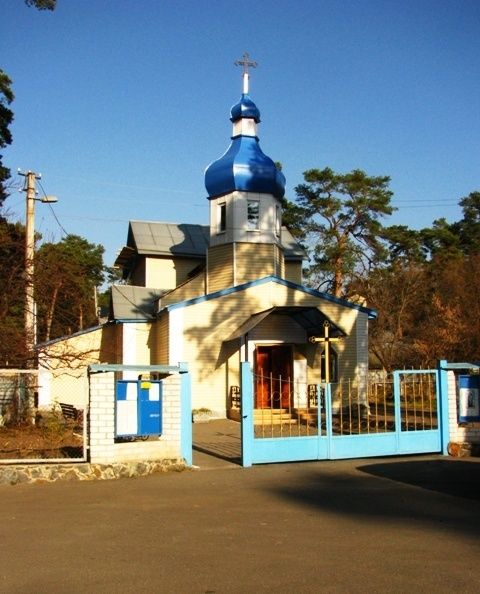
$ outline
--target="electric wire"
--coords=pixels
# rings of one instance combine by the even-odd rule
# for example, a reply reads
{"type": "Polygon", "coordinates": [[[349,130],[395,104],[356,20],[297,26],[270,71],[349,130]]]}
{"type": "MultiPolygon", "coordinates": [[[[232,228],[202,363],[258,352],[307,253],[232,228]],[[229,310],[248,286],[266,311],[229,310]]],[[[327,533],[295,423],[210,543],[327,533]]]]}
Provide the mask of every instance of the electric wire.
{"type": "MultiPolygon", "coordinates": [[[[47,202],[51,212],[60,228],[65,235],[66,236],[68,236],[68,233],[60,222],[52,206],[51,207],[51,203],[47,202]]],[[[47,197],[47,195],[40,180],[38,180],[38,184],[40,187],[45,197],[47,197]]]]}

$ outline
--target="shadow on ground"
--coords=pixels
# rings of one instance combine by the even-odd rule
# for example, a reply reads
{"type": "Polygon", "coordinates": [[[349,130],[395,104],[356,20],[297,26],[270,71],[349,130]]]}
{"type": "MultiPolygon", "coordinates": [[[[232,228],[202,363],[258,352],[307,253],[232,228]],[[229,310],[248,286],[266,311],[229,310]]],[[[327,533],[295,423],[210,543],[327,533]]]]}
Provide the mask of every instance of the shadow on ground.
{"type": "Polygon", "coordinates": [[[480,501],[480,463],[461,460],[443,459],[445,460],[412,460],[397,462],[388,462],[363,465],[357,467],[359,471],[375,476],[380,477],[453,496],[466,498],[480,501]]]}
{"type": "Polygon", "coordinates": [[[294,501],[298,504],[335,513],[340,517],[354,517],[367,521],[419,526],[425,528],[458,533],[477,538],[480,532],[479,493],[480,462],[429,459],[419,460],[388,461],[372,464],[365,464],[349,461],[336,461],[315,463],[315,467],[300,475],[294,483],[287,485],[277,485],[269,490],[290,501],[294,501]]]}

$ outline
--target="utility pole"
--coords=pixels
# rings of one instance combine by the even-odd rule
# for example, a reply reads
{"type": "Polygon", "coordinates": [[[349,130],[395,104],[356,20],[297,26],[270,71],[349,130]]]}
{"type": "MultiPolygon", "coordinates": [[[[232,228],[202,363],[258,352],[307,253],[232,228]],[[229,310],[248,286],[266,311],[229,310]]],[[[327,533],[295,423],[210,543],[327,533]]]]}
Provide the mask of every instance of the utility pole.
{"type": "Polygon", "coordinates": [[[25,310],[24,317],[26,360],[27,367],[31,368],[34,364],[34,349],[36,341],[36,307],[34,297],[34,266],[35,244],[35,199],[45,203],[57,202],[57,198],[52,196],[45,196],[40,199],[36,199],[36,180],[41,180],[41,175],[32,171],[22,172],[19,169],[18,174],[26,178],[23,190],[26,194],[25,251],[25,310]]]}

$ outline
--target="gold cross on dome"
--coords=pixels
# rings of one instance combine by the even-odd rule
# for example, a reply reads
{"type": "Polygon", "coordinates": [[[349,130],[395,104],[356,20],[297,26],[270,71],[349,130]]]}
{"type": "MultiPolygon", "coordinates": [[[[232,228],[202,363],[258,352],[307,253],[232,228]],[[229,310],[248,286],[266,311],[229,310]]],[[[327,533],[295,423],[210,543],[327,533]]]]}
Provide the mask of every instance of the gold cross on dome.
{"type": "Polygon", "coordinates": [[[237,60],[233,63],[237,66],[243,66],[243,72],[244,74],[248,74],[248,67],[255,68],[257,67],[257,62],[253,61],[250,60],[250,56],[246,51],[243,55],[242,59],[237,60]]]}
{"type": "Polygon", "coordinates": [[[237,66],[243,66],[243,94],[247,94],[249,90],[249,85],[248,83],[249,79],[249,75],[248,68],[257,68],[257,62],[251,60],[249,55],[246,51],[243,55],[242,59],[237,60],[233,63],[237,66]]]}

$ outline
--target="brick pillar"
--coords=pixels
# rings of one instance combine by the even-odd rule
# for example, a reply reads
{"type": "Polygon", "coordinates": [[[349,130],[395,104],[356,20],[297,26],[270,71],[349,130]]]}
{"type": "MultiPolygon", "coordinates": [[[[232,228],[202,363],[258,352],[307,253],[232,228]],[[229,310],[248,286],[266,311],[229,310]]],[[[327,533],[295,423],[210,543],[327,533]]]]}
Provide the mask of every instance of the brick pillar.
{"type": "Polygon", "coordinates": [[[90,461],[93,463],[110,463],[114,457],[114,446],[115,428],[114,424],[115,406],[115,374],[112,372],[90,373],[90,429],[89,433],[90,455],[90,461]]]}

